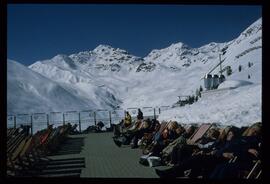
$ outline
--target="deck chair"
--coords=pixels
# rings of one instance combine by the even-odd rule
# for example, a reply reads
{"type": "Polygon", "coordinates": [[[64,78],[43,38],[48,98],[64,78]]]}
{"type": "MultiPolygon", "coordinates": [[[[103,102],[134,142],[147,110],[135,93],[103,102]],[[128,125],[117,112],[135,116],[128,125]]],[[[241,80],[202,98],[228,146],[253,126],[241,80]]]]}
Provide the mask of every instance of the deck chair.
{"type": "Polygon", "coordinates": [[[125,133],[132,129],[136,127],[136,122],[132,121],[130,125],[127,127],[123,127],[123,124],[119,125],[119,130],[121,134],[125,133]]]}
{"type": "MultiPolygon", "coordinates": [[[[44,136],[41,136],[40,134],[32,136],[31,139],[33,140],[29,140],[26,144],[28,147],[22,152],[20,156],[22,162],[23,161],[25,163],[24,167],[29,169],[28,174],[31,173],[38,173],[35,171],[41,171],[43,168],[41,163],[45,163],[51,160],[52,159],[47,158],[48,148],[49,150],[48,145],[51,141],[53,136],[54,136],[53,131],[48,129],[49,130],[45,131],[42,132],[44,136]],[[47,134],[50,133],[49,135],[47,134]]],[[[26,173],[28,172],[24,172],[24,174],[26,173]]]]}
{"type": "Polygon", "coordinates": [[[36,144],[37,151],[38,149],[41,154],[45,154],[45,156],[48,150],[47,149],[47,145],[49,137],[53,129],[52,128],[49,128],[45,129],[45,131],[39,132],[36,137],[38,137],[34,140],[38,141],[34,144],[36,144]]]}
{"type": "Polygon", "coordinates": [[[27,161],[29,160],[25,160],[26,157],[29,151],[29,147],[31,146],[32,138],[33,137],[28,137],[27,140],[26,140],[24,145],[16,160],[16,163],[15,163],[18,167],[17,166],[17,170],[25,170],[29,169],[29,167],[31,164],[32,163],[27,161]]]}
{"type": "Polygon", "coordinates": [[[7,174],[10,175],[15,175],[16,173],[16,171],[18,167],[17,163],[20,155],[23,150],[28,138],[29,137],[25,137],[17,146],[12,152],[7,153],[7,174]]]}
{"type": "Polygon", "coordinates": [[[18,132],[18,129],[16,128],[9,128],[7,134],[7,138],[8,140],[14,135],[17,130],[18,132]]]}
{"type": "Polygon", "coordinates": [[[42,169],[39,167],[36,166],[39,165],[40,162],[42,157],[44,157],[39,151],[38,153],[36,147],[37,145],[35,141],[34,142],[34,137],[30,137],[26,142],[16,161],[16,175],[20,176],[33,175],[33,173],[37,173],[42,169]]]}
{"type": "MultiPolygon", "coordinates": [[[[160,127],[158,131],[157,132],[157,133],[161,133],[160,134],[168,127],[169,123],[170,122],[162,122],[160,125],[160,127]]],[[[149,134],[153,134],[151,133],[146,133],[145,135],[149,134]]]]}
{"type": "Polygon", "coordinates": [[[207,131],[211,128],[212,124],[208,123],[204,124],[202,124],[193,134],[187,141],[187,144],[193,145],[192,144],[196,143],[196,141],[197,141],[204,136],[207,131]]]}
{"type": "Polygon", "coordinates": [[[7,146],[7,153],[13,153],[20,143],[26,138],[26,134],[23,132],[18,132],[13,138],[8,141],[7,146]]]}
{"type": "Polygon", "coordinates": [[[60,142],[59,139],[60,127],[58,127],[54,129],[53,130],[51,133],[49,138],[48,139],[47,147],[48,147],[49,152],[51,152],[57,149],[58,146],[60,142]]]}
{"type": "Polygon", "coordinates": [[[132,131],[140,128],[138,127],[141,127],[142,123],[141,121],[140,121],[138,121],[134,123],[129,127],[125,129],[127,129],[127,131],[132,131]]]}
{"type": "Polygon", "coordinates": [[[33,139],[33,143],[34,142],[29,149],[30,149],[29,153],[27,155],[27,159],[31,162],[33,167],[36,167],[38,163],[39,164],[45,162],[47,162],[51,160],[45,156],[47,156],[47,153],[43,151],[45,150],[40,149],[40,145],[33,139]]]}
{"type": "Polygon", "coordinates": [[[61,126],[59,134],[57,139],[59,140],[59,143],[62,143],[67,137],[70,132],[71,129],[72,128],[65,125],[63,126],[61,126]]]}
{"type": "Polygon", "coordinates": [[[164,130],[168,127],[170,123],[168,122],[162,122],[159,129],[157,133],[158,133],[162,134],[164,130]]]}
{"type": "Polygon", "coordinates": [[[17,128],[13,135],[11,135],[7,141],[7,151],[9,152],[13,150],[11,149],[15,149],[13,147],[15,146],[16,148],[16,143],[17,145],[20,141],[21,137],[23,134],[23,132],[19,132],[19,128],[18,130],[17,128]]]}
{"type": "Polygon", "coordinates": [[[58,147],[66,138],[70,131],[71,130],[67,127],[60,126],[56,128],[55,128],[52,132],[49,138],[48,139],[47,143],[48,151],[50,152],[54,152],[58,147]]]}
{"type": "Polygon", "coordinates": [[[254,165],[250,172],[248,174],[245,178],[246,179],[257,179],[261,178],[262,169],[261,164],[261,160],[257,160],[254,165]]]}
{"type": "Polygon", "coordinates": [[[161,124],[158,132],[161,133],[169,126],[169,122],[162,122],[161,124]]]}

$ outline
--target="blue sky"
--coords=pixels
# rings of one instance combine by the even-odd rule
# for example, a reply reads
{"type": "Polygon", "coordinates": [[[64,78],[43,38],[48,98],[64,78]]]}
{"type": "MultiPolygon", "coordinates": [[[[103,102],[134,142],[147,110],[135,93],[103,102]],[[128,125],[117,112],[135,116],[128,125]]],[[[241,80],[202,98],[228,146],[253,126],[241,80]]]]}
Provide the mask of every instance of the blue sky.
{"type": "Polygon", "coordinates": [[[245,5],[246,6],[212,5],[127,5],[116,4],[112,5],[78,4],[31,4],[12,5],[8,5],[7,40],[8,58],[29,65],[38,60],[50,59],[58,54],[65,54],[69,55],[81,51],[92,50],[100,44],[107,44],[113,47],[124,49],[134,55],[144,57],[153,49],[159,49],[167,47],[173,43],[179,42],[183,42],[191,47],[198,47],[211,42],[224,42],[229,41],[235,38],[246,28],[262,16],[261,6],[245,5]]]}

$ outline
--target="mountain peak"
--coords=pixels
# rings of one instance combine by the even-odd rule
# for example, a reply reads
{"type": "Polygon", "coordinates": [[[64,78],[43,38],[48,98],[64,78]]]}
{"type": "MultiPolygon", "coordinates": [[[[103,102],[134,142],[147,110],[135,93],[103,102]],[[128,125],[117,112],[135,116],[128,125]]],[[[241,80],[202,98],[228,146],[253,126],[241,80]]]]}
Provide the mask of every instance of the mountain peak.
{"type": "Polygon", "coordinates": [[[92,51],[97,52],[102,52],[107,50],[111,50],[112,48],[110,45],[102,44],[99,45],[92,51]]]}
{"type": "Polygon", "coordinates": [[[189,46],[181,42],[179,42],[171,44],[168,48],[189,48],[189,46]]]}

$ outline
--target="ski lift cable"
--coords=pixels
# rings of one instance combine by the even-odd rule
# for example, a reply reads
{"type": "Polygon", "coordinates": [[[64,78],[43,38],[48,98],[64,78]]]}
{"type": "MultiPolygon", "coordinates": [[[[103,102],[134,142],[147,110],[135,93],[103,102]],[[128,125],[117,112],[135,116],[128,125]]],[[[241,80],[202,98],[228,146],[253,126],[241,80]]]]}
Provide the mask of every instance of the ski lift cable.
{"type": "MultiPolygon", "coordinates": [[[[208,72],[206,73],[210,73],[214,70],[221,64],[225,61],[226,58],[224,58],[224,59],[220,61],[217,65],[208,72]]],[[[204,79],[204,77],[205,75],[200,79],[200,80],[204,79]]]]}

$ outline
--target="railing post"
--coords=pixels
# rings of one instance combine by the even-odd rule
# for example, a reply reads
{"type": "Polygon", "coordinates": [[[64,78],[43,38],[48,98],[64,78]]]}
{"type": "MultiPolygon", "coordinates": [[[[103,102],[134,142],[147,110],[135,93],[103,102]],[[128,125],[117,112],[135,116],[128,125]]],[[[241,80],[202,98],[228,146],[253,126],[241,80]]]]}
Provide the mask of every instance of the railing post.
{"type": "Polygon", "coordinates": [[[156,116],[155,107],[154,110],[154,118],[156,121],[156,116]]]}
{"type": "Polygon", "coordinates": [[[47,128],[49,128],[49,115],[47,114],[46,113],[47,117],[47,128]]]}
{"type": "Polygon", "coordinates": [[[16,116],[14,114],[14,128],[16,128],[16,116]]]}
{"type": "Polygon", "coordinates": [[[81,125],[80,112],[79,113],[79,131],[81,134],[81,125]]]}
{"type": "Polygon", "coordinates": [[[65,113],[63,111],[63,125],[65,125],[65,113]]]}
{"type": "Polygon", "coordinates": [[[110,110],[109,112],[109,116],[110,128],[112,127],[111,112],[110,110]]]}
{"type": "Polygon", "coordinates": [[[159,115],[161,112],[160,107],[159,109],[159,115]]]}
{"type": "Polygon", "coordinates": [[[94,110],[94,120],[95,126],[97,122],[96,121],[96,112],[94,110]]]}
{"type": "Polygon", "coordinates": [[[30,118],[31,124],[31,135],[33,135],[33,120],[32,115],[30,116],[31,120],[30,118]]]}

